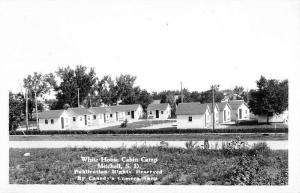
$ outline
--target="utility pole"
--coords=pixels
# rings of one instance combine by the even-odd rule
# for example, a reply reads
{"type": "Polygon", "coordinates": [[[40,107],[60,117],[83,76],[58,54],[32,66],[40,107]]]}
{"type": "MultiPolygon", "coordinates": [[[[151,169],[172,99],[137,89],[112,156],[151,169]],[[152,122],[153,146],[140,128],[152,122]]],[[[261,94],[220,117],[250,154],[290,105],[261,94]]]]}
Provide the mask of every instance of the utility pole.
{"type": "Polygon", "coordinates": [[[183,93],[182,86],[182,82],[180,82],[181,84],[181,103],[183,103],[183,93]]]}
{"type": "Polygon", "coordinates": [[[26,129],[28,132],[28,91],[26,87],[25,90],[25,95],[26,105],[25,109],[26,109],[25,115],[26,119],[26,129]]]}
{"type": "Polygon", "coordinates": [[[78,90],[78,107],[80,107],[79,94],[79,87],[78,90]]]}
{"type": "Polygon", "coordinates": [[[213,120],[213,131],[215,128],[215,119],[214,106],[214,91],[215,87],[213,84],[212,89],[212,106],[213,120]]]}
{"type": "Polygon", "coordinates": [[[37,102],[37,98],[36,91],[35,92],[35,105],[36,115],[36,119],[37,129],[39,129],[39,125],[38,114],[37,102]]]}

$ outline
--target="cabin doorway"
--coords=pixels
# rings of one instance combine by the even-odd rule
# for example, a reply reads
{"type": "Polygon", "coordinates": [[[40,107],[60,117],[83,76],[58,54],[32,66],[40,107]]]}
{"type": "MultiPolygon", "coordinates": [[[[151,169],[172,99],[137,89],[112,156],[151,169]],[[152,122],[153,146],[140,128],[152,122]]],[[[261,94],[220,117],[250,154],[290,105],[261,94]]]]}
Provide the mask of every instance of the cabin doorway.
{"type": "Polygon", "coordinates": [[[239,109],[239,119],[242,119],[242,109],[239,109]]]}
{"type": "Polygon", "coordinates": [[[85,125],[87,125],[87,115],[84,115],[85,125]]]}
{"type": "Polygon", "coordinates": [[[64,119],[65,118],[61,117],[61,126],[63,130],[64,128],[64,119]]]}
{"type": "Polygon", "coordinates": [[[131,111],[131,118],[134,119],[135,118],[134,113],[134,111],[131,111]]]}
{"type": "Polygon", "coordinates": [[[156,110],[156,118],[159,118],[159,110],[156,110]]]}

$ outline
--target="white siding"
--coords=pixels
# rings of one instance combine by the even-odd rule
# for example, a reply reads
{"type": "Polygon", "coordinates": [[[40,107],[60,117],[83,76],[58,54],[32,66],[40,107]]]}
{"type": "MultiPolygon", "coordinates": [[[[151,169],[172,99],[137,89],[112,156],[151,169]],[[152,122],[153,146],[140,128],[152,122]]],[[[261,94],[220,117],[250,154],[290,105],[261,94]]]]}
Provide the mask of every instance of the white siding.
{"type": "Polygon", "coordinates": [[[171,116],[171,107],[168,105],[166,109],[167,110],[161,111],[159,111],[159,118],[156,118],[156,110],[151,111],[147,111],[147,115],[149,119],[165,120],[170,118],[171,116]],[[151,113],[152,111],[152,115],[151,113]]]}
{"type": "Polygon", "coordinates": [[[224,109],[224,110],[219,112],[219,123],[223,123],[230,122],[231,118],[231,112],[229,107],[228,106],[227,104],[224,109]],[[224,119],[224,113],[226,113],[226,119],[224,119]]]}
{"type": "Polygon", "coordinates": [[[236,110],[232,110],[231,113],[231,119],[232,121],[243,120],[249,120],[250,118],[250,112],[248,107],[244,104],[243,104],[236,110]],[[240,118],[238,114],[241,108],[242,116],[242,118],[241,116],[240,118]]]}
{"type": "Polygon", "coordinates": [[[211,117],[209,111],[208,113],[208,109],[205,114],[199,115],[177,115],[177,128],[180,129],[190,129],[194,128],[194,129],[198,128],[200,129],[202,128],[206,128],[210,126],[211,124],[211,120],[210,122],[211,117]],[[189,118],[190,117],[192,117],[192,121],[190,123],[189,118]],[[205,115],[206,113],[206,117],[205,115]]]}
{"type": "Polygon", "coordinates": [[[39,119],[39,126],[40,130],[67,130],[71,128],[71,124],[69,114],[65,112],[63,112],[61,116],[58,118],[54,119],[48,118],[50,119],[39,119]],[[62,128],[61,121],[62,117],[64,120],[64,128],[62,128]],[[48,122],[48,124],[45,123],[45,120],[49,121],[48,122]],[[55,121],[54,122],[52,125],[51,120],[55,121]]]}

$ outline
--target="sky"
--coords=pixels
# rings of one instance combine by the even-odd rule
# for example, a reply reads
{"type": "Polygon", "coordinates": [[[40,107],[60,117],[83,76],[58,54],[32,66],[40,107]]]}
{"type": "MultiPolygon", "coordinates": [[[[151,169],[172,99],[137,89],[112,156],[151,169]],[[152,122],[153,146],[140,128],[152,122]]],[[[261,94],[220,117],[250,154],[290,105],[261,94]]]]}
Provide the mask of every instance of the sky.
{"type": "Polygon", "coordinates": [[[238,84],[248,90],[257,86],[255,82],[263,74],[266,78],[287,79],[296,74],[299,67],[299,58],[297,53],[299,46],[299,1],[288,0],[260,1],[232,0],[226,1],[162,0],[120,1],[116,0],[108,1],[63,1],[47,0],[37,1],[33,0],[24,2],[17,0],[12,1],[0,1],[0,60],[5,81],[3,85],[6,89],[16,92],[20,91],[22,80],[28,75],[36,71],[44,73],[54,72],[60,67],[83,65],[95,68],[98,78],[107,75],[115,77],[123,73],[137,76],[136,85],[151,92],[172,89],[180,89],[180,81],[184,82],[183,87],[193,91],[201,91],[208,90],[212,84],[220,84],[220,89],[232,88],[238,84]]]}

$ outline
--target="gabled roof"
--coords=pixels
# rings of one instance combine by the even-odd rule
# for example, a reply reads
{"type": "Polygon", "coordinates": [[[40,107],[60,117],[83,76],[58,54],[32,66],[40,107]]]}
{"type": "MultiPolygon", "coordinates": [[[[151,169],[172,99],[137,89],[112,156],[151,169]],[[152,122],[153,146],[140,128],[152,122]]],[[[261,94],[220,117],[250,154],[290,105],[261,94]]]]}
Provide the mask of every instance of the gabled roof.
{"type": "Polygon", "coordinates": [[[38,114],[38,117],[41,119],[53,119],[58,118],[62,115],[65,110],[48,110],[50,111],[45,111],[38,114]]]}
{"type": "Polygon", "coordinates": [[[124,112],[131,111],[135,111],[142,105],[138,104],[132,104],[128,105],[124,105],[110,106],[106,107],[112,112],[124,112]]]}
{"type": "MultiPolygon", "coordinates": [[[[214,107],[216,107],[218,111],[220,111],[219,107],[216,102],[215,104],[214,102],[214,107]]],[[[202,103],[208,105],[211,110],[212,104],[212,103],[202,103]]]]}
{"type": "Polygon", "coordinates": [[[147,108],[147,111],[153,111],[158,110],[162,111],[166,110],[169,105],[169,103],[161,103],[157,104],[149,104],[147,108]]]}
{"type": "Polygon", "coordinates": [[[245,102],[244,100],[232,100],[228,102],[230,107],[231,107],[232,110],[236,110],[243,104],[245,104],[248,108],[248,106],[245,102]]]}
{"type": "Polygon", "coordinates": [[[135,111],[142,105],[138,104],[133,104],[129,105],[120,105],[114,106],[98,107],[92,107],[88,110],[92,113],[102,114],[106,113],[123,112],[131,111],[135,111]]]}
{"type": "Polygon", "coordinates": [[[79,115],[85,115],[92,114],[88,109],[80,107],[76,108],[68,108],[68,110],[67,111],[72,113],[78,116],[79,115]]]}
{"type": "Polygon", "coordinates": [[[231,110],[230,104],[229,106],[228,102],[221,102],[216,104],[218,105],[220,111],[223,111],[225,108],[227,104],[228,106],[231,110]]]}
{"type": "Polygon", "coordinates": [[[108,108],[110,107],[92,107],[88,109],[90,110],[89,111],[96,114],[102,114],[109,113],[112,111],[108,108]]]}
{"type": "Polygon", "coordinates": [[[204,114],[208,108],[209,112],[210,110],[210,108],[208,104],[202,104],[198,102],[194,102],[190,103],[179,103],[177,108],[176,113],[178,115],[197,115],[204,114]]]}

